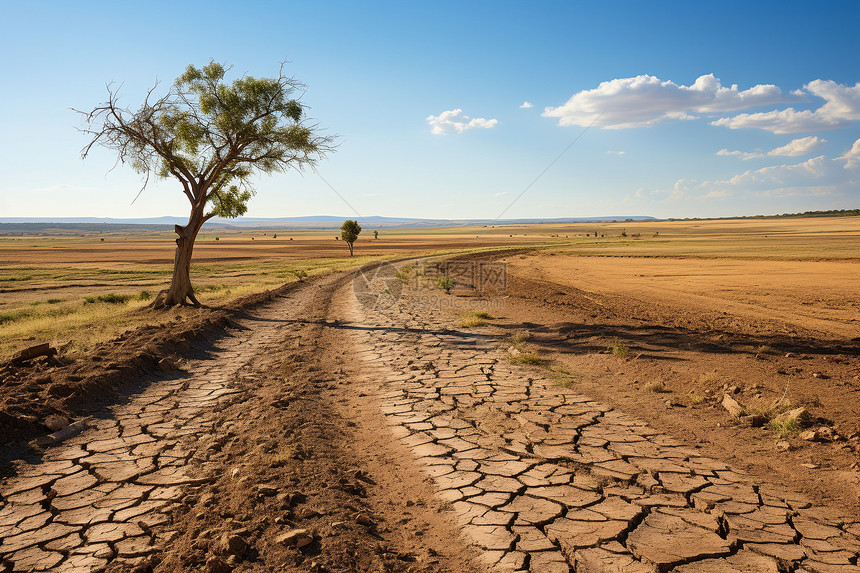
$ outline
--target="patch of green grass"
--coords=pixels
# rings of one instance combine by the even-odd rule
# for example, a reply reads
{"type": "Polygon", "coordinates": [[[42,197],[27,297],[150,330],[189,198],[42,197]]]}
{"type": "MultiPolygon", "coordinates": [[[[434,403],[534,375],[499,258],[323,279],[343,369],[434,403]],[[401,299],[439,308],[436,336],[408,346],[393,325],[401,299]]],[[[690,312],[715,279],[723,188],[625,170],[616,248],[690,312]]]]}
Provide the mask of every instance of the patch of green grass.
{"type": "Polygon", "coordinates": [[[688,399],[691,405],[699,405],[705,402],[706,399],[704,395],[699,394],[693,390],[688,393],[688,399]]]}
{"type": "Polygon", "coordinates": [[[516,364],[532,365],[537,366],[548,366],[552,361],[541,357],[537,352],[532,351],[530,352],[521,352],[521,353],[509,356],[509,361],[516,364]]]}
{"type": "Polygon", "coordinates": [[[0,313],[0,324],[16,322],[29,317],[32,315],[29,311],[23,309],[5,313],[0,313]]]}
{"type": "Polygon", "coordinates": [[[511,336],[509,340],[514,346],[519,345],[525,342],[530,339],[530,335],[523,333],[518,333],[511,336]]]}
{"type": "Polygon", "coordinates": [[[786,437],[797,432],[801,429],[801,426],[797,420],[793,419],[786,419],[788,420],[781,421],[771,420],[769,423],[769,428],[775,432],[781,437],[786,437]]]}
{"type": "Polygon", "coordinates": [[[492,318],[489,313],[482,311],[470,311],[462,313],[462,318],[461,327],[468,328],[483,326],[487,324],[486,320],[488,320],[492,318]]]}
{"type": "Polygon", "coordinates": [[[410,279],[412,274],[413,266],[407,266],[400,269],[394,276],[402,282],[407,283],[410,279]]]}
{"type": "Polygon", "coordinates": [[[151,293],[148,291],[144,290],[139,293],[139,294],[137,298],[142,301],[150,300],[151,298],[151,293]]]}
{"type": "Polygon", "coordinates": [[[622,342],[619,338],[615,337],[609,343],[607,348],[613,355],[621,357],[626,357],[629,352],[629,347],[622,342]]]}
{"type": "Polygon", "coordinates": [[[451,289],[456,285],[456,281],[449,277],[443,277],[436,280],[436,284],[437,288],[444,290],[446,293],[450,293],[451,289]]]}
{"type": "Polygon", "coordinates": [[[100,302],[112,304],[122,304],[127,302],[134,297],[131,295],[123,294],[121,295],[113,293],[107,293],[109,294],[94,296],[88,296],[84,298],[85,303],[90,304],[94,304],[100,302]]]}
{"type": "Polygon", "coordinates": [[[28,281],[33,279],[33,275],[24,275],[20,276],[16,276],[6,277],[0,278],[0,281],[11,282],[19,282],[28,281]]]}
{"type": "Polygon", "coordinates": [[[54,298],[50,298],[45,301],[49,304],[56,304],[62,302],[62,299],[54,298]]]}

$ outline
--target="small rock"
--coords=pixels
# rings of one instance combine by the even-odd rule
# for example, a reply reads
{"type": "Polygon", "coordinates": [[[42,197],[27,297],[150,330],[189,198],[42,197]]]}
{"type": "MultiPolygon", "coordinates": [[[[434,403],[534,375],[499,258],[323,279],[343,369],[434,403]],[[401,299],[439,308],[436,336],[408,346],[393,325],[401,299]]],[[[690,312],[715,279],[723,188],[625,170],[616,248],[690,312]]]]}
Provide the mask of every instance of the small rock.
{"type": "Polygon", "coordinates": [[[838,437],[830,427],[821,427],[814,429],[806,430],[800,434],[800,438],[807,441],[824,442],[829,442],[838,437]]]}
{"type": "Polygon", "coordinates": [[[298,517],[302,519],[311,519],[317,517],[319,517],[323,514],[317,510],[310,508],[306,508],[299,513],[298,517]]]}
{"type": "Polygon", "coordinates": [[[278,489],[270,485],[262,484],[257,486],[257,492],[262,495],[267,496],[273,496],[278,493],[278,489]]]}
{"type": "Polygon", "coordinates": [[[68,426],[70,423],[69,419],[64,416],[58,415],[50,415],[45,419],[44,424],[46,427],[52,431],[58,431],[68,426]]]}
{"type": "Polygon", "coordinates": [[[159,368],[164,372],[168,372],[175,371],[179,369],[177,363],[172,359],[168,357],[163,357],[158,363],[159,368]]]}
{"type": "Polygon", "coordinates": [[[205,571],[208,573],[230,573],[233,568],[228,565],[218,557],[213,555],[208,558],[205,565],[205,571]]]}
{"type": "Polygon", "coordinates": [[[784,440],[783,440],[776,442],[776,446],[777,450],[782,451],[786,451],[790,450],[791,446],[789,442],[784,440]]]}
{"type": "Polygon", "coordinates": [[[370,516],[365,513],[359,513],[356,518],[356,523],[361,525],[370,527],[375,524],[370,517],[370,516]]]}
{"type": "Polygon", "coordinates": [[[738,418],[739,424],[746,427],[762,427],[767,421],[766,417],[759,415],[745,415],[738,418]]]}
{"type": "Polygon", "coordinates": [[[817,464],[807,463],[801,463],[800,465],[805,468],[810,469],[817,469],[819,466],[817,464]]]}
{"type": "Polygon", "coordinates": [[[812,375],[813,378],[820,379],[829,379],[829,376],[819,371],[820,372],[814,372],[812,375]]]}
{"type": "Polygon", "coordinates": [[[226,534],[222,537],[221,546],[223,552],[229,555],[244,556],[249,548],[248,544],[245,539],[234,533],[232,534],[226,534]]]}
{"type": "Polygon", "coordinates": [[[233,468],[231,471],[230,476],[231,474],[231,478],[236,478],[240,471],[239,468],[233,468]]]}
{"type": "Polygon", "coordinates": [[[729,413],[732,417],[739,418],[743,414],[744,410],[742,406],[728,394],[724,394],[724,397],[722,401],[722,405],[729,413]]]}
{"type": "Polygon", "coordinates": [[[791,358],[795,356],[794,353],[789,352],[785,354],[785,358],[791,358]]]}
{"type": "Polygon", "coordinates": [[[313,535],[306,529],[293,529],[276,537],[275,541],[276,543],[300,548],[308,545],[313,542],[313,535]]]}
{"type": "Polygon", "coordinates": [[[799,437],[804,440],[809,441],[818,441],[818,434],[816,430],[810,429],[800,433],[799,437]]]}
{"type": "Polygon", "coordinates": [[[783,424],[791,420],[801,423],[805,422],[809,420],[809,415],[807,411],[804,407],[799,407],[779,415],[773,418],[773,422],[776,424],[783,424]]]}
{"type": "Polygon", "coordinates": [[[521,354],[521,352],[514,346],[510,346],[507,350],[507,351],[510,355],[515,356],[521,354]]]}

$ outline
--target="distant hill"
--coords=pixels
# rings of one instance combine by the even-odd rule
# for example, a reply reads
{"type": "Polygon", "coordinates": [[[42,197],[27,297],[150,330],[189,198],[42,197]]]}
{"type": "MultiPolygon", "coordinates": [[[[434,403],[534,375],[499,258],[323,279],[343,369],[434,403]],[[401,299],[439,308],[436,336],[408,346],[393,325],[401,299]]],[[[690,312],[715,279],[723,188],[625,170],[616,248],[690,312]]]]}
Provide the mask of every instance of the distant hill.
{"type": "MultiPolygon", "coordinates": [[[[271,218],[242,217],[235,219],[213,219],[206,223],[206,227],[241,228],[327,229],[339,228],[345,219],[357,219],[363,226],[371,228],[426,228],[524,224],[555,224],[621,221],[652,221],[657,219],[646,216],[622,216],[604,217],[507,219],[502,220],[486,219],[429,219],[374,216],[366,217],[318,215],[314,216],[271,218]]],[[[187,222],[186,218],[165,216],[153,218],[132,218],[128,219],[83,217],[0,217],[0,233],[17,233],[32,234],[36,233],[69,234],[84,232],[103,232],[138,231],[146,229],[167,230],[187,222]]]]}

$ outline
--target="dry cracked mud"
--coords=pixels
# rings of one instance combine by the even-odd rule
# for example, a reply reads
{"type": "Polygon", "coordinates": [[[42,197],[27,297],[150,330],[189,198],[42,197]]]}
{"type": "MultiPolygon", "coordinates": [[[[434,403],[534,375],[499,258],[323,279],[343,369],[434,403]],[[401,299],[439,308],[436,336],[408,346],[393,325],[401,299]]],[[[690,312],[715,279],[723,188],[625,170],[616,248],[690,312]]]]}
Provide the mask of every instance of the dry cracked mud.
{"type": "MultiPolygon", "coordinates": [[[[303,284],[296,297],[283,297],[263,306],[201,356],[184,364],[182,371],[154,376],[122,402],[93,416],[81,433],[47,449],[39,458],[16,464],[17,475],[0,484],[0,559],[8,571],[83,571],[144,569],[221,571],[242,570],[348,571],[359,565],[306,559],[297,547],[267,558],[274,531],[329,519],[310,535],[316,554],[342,524],[335,512],[285,510],[270,521],[274,495],[289,490],[288,468],[314,457],[308,445],[293,442],[293,455],[251,474],[268,484],[246,501],[250,514],[245,525],[217,512],[211,494],[230,495],[230,490],[206,490],[235,478],[236,460],[248,450],[240,432],[278,422],[265,408],[284,408],[301,397],[254,394],[267,384],[275,384],[276,360],[290,340],[304,346],[304,361],[318,351],[339,356],[345,370],[332,373],[313,395],[319,403],[295,430],[344,419],[344,427],[360,426],[354,433],[323,433],[322,440],[344,440],[329,455],[335,466],[376,468],[376,481],[358,470],[353,480],[330,479],[339,491],[378,488],[348,508],[359,524],[370,524],[369,537],[345,537],[353,555],[387,543],[405,554],[410,543],[423,546],[432,558],[422,563],[405,557],[396,564],[368,554],[363,570],[472,571],[472,554],[492,571],[571,572],[860,572],[860,519],[820,506],[798,494],[759,482],[607,405],[558,386],[540,370],[509,364],[498,338],[451,330],[452,316],[442,305],[451,298],[441,293],[404,291],[397,301],[381,298],[373,308],[356,300],[344,275],[303,284]],[[191,563],[172,553],[188,550],[179,538],[202,535],[193,519],[227,523],[225,532],[247,533],[253,522],[257,552],[238,562],[214,556],[191,563]],[[348,419],[348,409],[336,405],[359,400],[345,378],[362,378],[365,420],[348,419]],[[447,522],[409,530],[412,538],[397,535],[406,506],[428,520],[447,522]],[[409,450],[415,459],[387,472],[382,461],[409,450]],[[251,384],[240,382],[255,363],[268,366],[251,384]],[[421,503],[402,504],[404,482],[421,503]],[[368,447],[380,450],[376,462],[369,461],[368,447]],[[193,502],[200,513],[179,511],[193,502]]],[[[316,366],[296,373],[309,378],[316,366]]]]}
{"type": "Polygon", "coordinates": [[[440,496],[452,504],[465,536],[480,549],[485,564],[498,571],[565,572],[735,572],[748,571],[859,572],[860,519],[820,507],[801,495],[764,484],[655,430],[648,425],[591,398],[565,390],[536,370],[510,364],[496,338],[448,330],[456,318],[439,310],[449,305],[444,296],[425,293],[412,297],[408,291],[394,305],[370,310],[355,304],[351,320],[363,325],[360,353],[385,381],[382,409],[395,436],[410,447],[436,485],[440,496]]]}

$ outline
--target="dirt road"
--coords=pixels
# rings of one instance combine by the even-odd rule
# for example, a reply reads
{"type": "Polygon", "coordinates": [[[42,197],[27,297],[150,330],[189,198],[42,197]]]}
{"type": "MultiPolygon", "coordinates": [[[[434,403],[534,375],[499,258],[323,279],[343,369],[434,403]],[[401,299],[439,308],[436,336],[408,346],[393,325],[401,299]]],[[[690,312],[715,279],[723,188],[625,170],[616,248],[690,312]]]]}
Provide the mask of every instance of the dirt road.
{"type": "Polygon", "coordinates": [[[303,571],[631,571],[816,571],[859,572],[860,522],[795,493],[761,483],[603,403],[560,387],[535,369],[508,364],[502,336],[458,331],[450,297],[438,291],[404,292],[395,305],[383,295],[372,309],[353,296],[349,276],[336,275],[301,285],[237,321],[227,336],[199,346],[179,371],[145,380],[120,404],[98,413],[86,431],[17,466],[17,475],[0,485],[0,555],[9,570],[303,571]]]}

